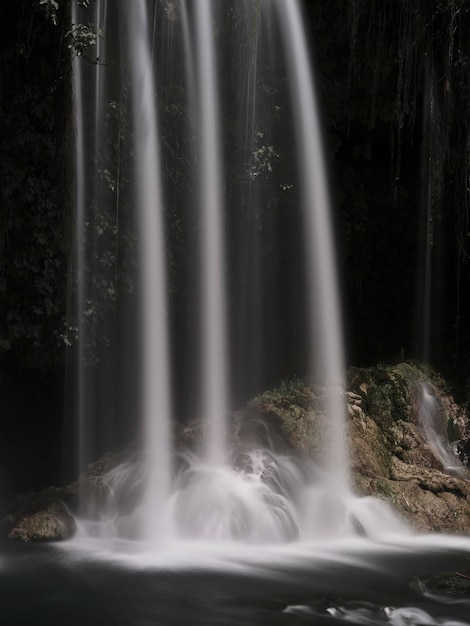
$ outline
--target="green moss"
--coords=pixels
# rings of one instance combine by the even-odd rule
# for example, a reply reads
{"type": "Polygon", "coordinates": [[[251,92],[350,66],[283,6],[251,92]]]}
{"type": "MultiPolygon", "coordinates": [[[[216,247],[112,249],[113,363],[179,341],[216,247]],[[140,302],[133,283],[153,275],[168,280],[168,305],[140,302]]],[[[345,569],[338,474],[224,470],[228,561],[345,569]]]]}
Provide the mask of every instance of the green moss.
{"type": "Polygon", "coordinates": [[[461,437],[460,430],[458,425],[452,418],[448,418],[447,423],[447,435],[449,442],[453,442],[458,441],[461,437]]]}
{"type": "Polygon", "coordinates": [[[280,419],[283,429],[293,444],[300,449],[309,453],[317,449],[319,444],[317,423],[319,416],[314,413],[314,403],[315,397],[309,384],[305,379],[294,378],[283,382],[277,387],[254,397],[248,405],[263,413],[270,413],[275,415],[280,419]]]}
{"type": "Polygon", "coordinates": [[[395,503],[397,498],[396,494],[390,482],[383,479],[377,479],[376,484],[377,496],[382,496],[393,503],[395,503]]]}
{"type": "Polygon", "coordinates": [[[299,421],[305,418],[310,412],[312,408],[312,394],[306,382],[300,379],[291,379],[293,380],[284,381],[276,388],[267,391],[254,398],[249,404],[251,406],[274,412],[282,419],[283,425],[288,433],[294,433],[298,426],[299,421]]]}
{"type": "Polygon", "coordinates": [[[390,366],[384,366],[369,368],[351,368],[348,373],[348,384],[350,389],[361,396],[365,410],[377,423],[387,426],[399,420],[410,421],[413,415],[413,395],[416,383],[426,377],[422,369],[414,363],[405,362],[390,366]]]}
{"type": "Polygon", "coordinates": [[[306,408],[311,405],[311,395],[308,389],[308,384],[305,379],[293,378],[293,379],[282,381],[278,387],[266,391],[256,396],[249,402],[249,406],[254,406],[271,404],[281,408],[288,408],[294,405],[306,408]]]}

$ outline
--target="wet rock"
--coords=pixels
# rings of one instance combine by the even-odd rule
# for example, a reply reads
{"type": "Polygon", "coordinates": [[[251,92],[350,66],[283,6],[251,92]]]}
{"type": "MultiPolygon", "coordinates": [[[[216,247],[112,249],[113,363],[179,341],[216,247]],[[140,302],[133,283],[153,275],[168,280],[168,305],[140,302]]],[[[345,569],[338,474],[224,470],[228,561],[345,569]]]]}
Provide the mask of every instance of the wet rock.
{"type": "MultiPolygon", "coordinates": [[[[283,440],[284,447],[296,450],[304,454],[311,455],[318,454],[324,447],[320,425],[321,415],[313,409],[317,400],[317,396],[306,381],[299,379],[281,383],[278,388],[264,392],[251,401],[247,411],[238,414],[238,419],[246,420],[246,417],[256,415],[257,421],[264,424],[264,428],[274,432],[279,431],[284,434],[277,434],[278,440],[283,440]]],[[[263,445],[262,439],[256,442],[263,445]]]]}
{"type": "MultiPolygon", "coordinates": [[[[359,496],[374,496],[387,501],[418,531],[470,534],[470,473],[461,462],[469,454],[469,418],[464,407],[457,405],[450,392],[448,386],[436,372],[410,363],[402,363],[391,367],[351,368],[348,372],[347,400],[349,424],[350,461],[353,485],[359,496]],[[455,468],[445,468],[429,442],[420,419],[420,398],[419,383],[426,382],[437,400],[436,428],[453,439],[461,460],[455,454],[455,468]]],[[[322,416],[315,413],[315,391],[304,382],[295,381],[259,397],[256,404],[257,410],[267,417],[275,415],[281,421],[289,439],[296,449],[316,459],[323,445],[321,434],[322,416]]]]}
{"type": "Polygon", "coordinates": [[[74,519],[65,505],[61,501],[52,502],[37,510],[9,516],[10,527],[7,536],[9,540],[17,540],[25,542],[36,541],[58,541],[71,538],[75,533],[76,528],[74,519]]]}
{"type": "Polygon", "coordinates": [[[428,369],[424,370],[413,364],[404,363],[388,368],[353,368],[349,373],[350,390],[361,398],[361,402],[355,401],[355,410],[350,415],[353,478],[359,495],[373,495],[390,502],[412,526],[421,531],[440,531],[448,533],[470,534],[470,483],[467,479],[466,472],[456,456],[454,470],[444,467],[432,446],[427,440],[425,430],[420,422],[419,397],[419,382],[426,381],[435,396],[441,433],[453,431],[454,435],[462,436],[468,427],[468,417],[464,409],[458,406],[449,392],[446,383],[434,372],[428,369]]]}
{"type": "Polygon", "coordinates": [[[420,581],[422,586],[427,592],[441,596],[458,597],[470,597],[470,569],[466,569],[462,572],[451,572],[438,575],[431,578],[423,579],[420,581]]]}
{"type": "Polygon", "coordinates": [[[76,525],[74,515],[80,510],[91,519],[97,519],[103,511],[109,491],[109,487],[105,479],[106,475],[121,463],[130,452],[126,449],[104,454],[101,458],[86,467],[77,481],[62,487],[49,487],[38,492],[31,492],[23,494],[10,503],[6,514],[0,524],[0,538],[27,542],[34,541],[58,541],[72,538],[76,531],[76,525]],[[86,502],[86,506],[81,505],[86,502]]]}
{"type": "Polygon", "coordinates": [[[458,457],[461,463],[466,467],[470,467],[470,437],[467,437],[460,440],[456,443],[456,448],[458,457]]]}

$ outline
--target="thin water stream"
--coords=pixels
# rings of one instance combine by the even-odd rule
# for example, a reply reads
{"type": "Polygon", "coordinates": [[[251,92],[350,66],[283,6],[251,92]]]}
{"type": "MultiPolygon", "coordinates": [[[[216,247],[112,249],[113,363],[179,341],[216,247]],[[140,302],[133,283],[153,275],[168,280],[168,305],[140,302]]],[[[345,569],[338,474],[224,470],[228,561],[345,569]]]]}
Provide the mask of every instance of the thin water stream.
{"type": "Polygon", "coordinates": [[[202,415],[207,421],[207,432],[203,446],[207,461],[215,466],[226,462],[225,447],[225,418],[228,407],[228,364],[226,319],[227,315],[223,216],[224,217],[222,148],[220,130],[216,58],[213,41],[214,20],[212,0],[200,0],[196,9],[195,28],[196,32],[197,78],[196,95],[192,98],[197,104],[200,149],[198,175],[200,186],[201,239],[200,243],[201,265],[201,296],[202,376],[203,398],[202,415]]]}
{"type": "Polygon", "coordinates": [[[291,94],[294,104],[294,114],[298,152],[298,162],[301,169],[302,207],[305,229],[304,242],[309,312],[311,323],[311,343],[310,356],[315,382],[324,388],[323,405],[320,409],[326,416],[326,441],[325,462],[328,473],[336,484],[336,491],[349,490],[348,468],[349,464],[346,425],[345,374],[341,313],[331,216],[331,209],[320,127],[314,88],[311,64],[298,3],[294,0],[276,0],[289,71],[292,82],[291,94]]]}

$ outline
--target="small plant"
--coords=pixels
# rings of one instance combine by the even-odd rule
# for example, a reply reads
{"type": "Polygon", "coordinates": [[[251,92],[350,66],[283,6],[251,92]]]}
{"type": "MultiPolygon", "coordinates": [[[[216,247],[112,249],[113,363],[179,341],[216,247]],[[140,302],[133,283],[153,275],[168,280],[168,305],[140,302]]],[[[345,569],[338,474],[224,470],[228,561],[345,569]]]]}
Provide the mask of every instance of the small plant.
{"type": "Polygon", "coordinates": [[[57,0],[40,0],[39,5],[48,20],[52,21],[53,25],[57,25],[58,21],[57,14],[59,7],[57,0]]]}
{"type": "Polygon", "coordinates": [[[98,38],[103,36],[103,30],[89,23],[87,24],[73,24],[72,29],[67,32],[66,36],[69,40],[68,48],[73,51],[74,57],[82,56],[90,61],[97,64],[98,60],[92,61],[88,58],[86,53],[90,47],[92,47],[96,45],[98,38]]]}

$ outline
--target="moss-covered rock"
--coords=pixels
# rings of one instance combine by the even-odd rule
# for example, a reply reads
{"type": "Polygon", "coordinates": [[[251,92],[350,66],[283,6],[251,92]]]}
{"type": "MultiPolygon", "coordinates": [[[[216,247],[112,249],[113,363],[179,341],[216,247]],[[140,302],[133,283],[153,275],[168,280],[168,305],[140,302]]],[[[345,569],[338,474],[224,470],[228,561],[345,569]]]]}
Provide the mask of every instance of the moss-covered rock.
{"type": "MultiPolygon", "coordinates": [[[[421,384],[426,382],[436,400],[438,428],[443,435],[451,433],[454,440],[459,439],[461,450],[468,450],[468,414],[454,400],[445,381],[434,370],[411,363],[401,363],[390,367],[352,368],[348,371],[347,406],[349,422],[350,462],[353,486],[358,494],[364,496],[372,495],[387,501],[418,530],[470,534],[470,475],[456,456],[455,461],[459,476],[444,466],[426,437],[426,432],[420,420],[421,384]]],[[[321,425],[323,416],[315,411],[317,397],[315,387],[310,387],[306,381],[294,380],[256,398],[251,402],[250,411],[269,422],[279,421],[292,447],[315,459],[322,449],[321,425]]]]}
{"type": "MultiPolygon", "coordinates": [[[[256,415],[258,420],[268,424],[269,428],[280,426],[284,438],[291,447],[303,453],[314,455],[322,448],[320,422],[321,416],[314,409],[316,397],[311,386],[304,379],[295,379],[283,382],[278,388],[267,391],[256,397],[250,402],[249,409],[252,416],[256,415]]],[[[246,411],[241,414],[246,420],[246,411]]],[[[278,435],[279,439],[283,437],[278,435]]]]}
{"type": "Polygon", "coordinates": [[[99,519],[107,507],[110,487],[106,478],[116,468],[135,454],[134,448],[128,448],[106,453],[96,461],[86,466],[77,481],[61,487],[52,486],[37,492],[28,492],[18,497],[8,506],[7,511],[0,524],[0,538],[22,541],[57,541],[71,538],[76,533],[75,515],[79,513],[90,519],[99,519]]]}

